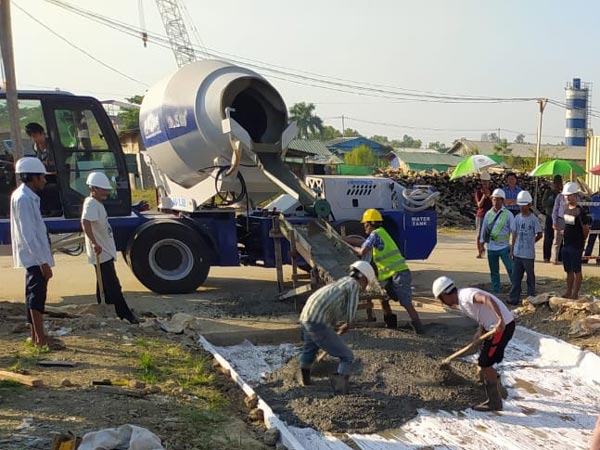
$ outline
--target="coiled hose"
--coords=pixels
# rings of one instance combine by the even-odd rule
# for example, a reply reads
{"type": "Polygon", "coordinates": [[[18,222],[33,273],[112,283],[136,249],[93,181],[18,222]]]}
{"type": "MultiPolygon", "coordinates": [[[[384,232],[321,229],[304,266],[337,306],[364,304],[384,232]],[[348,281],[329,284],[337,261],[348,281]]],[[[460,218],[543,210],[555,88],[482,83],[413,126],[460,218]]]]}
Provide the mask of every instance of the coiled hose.
{"type": "Polygon", "coordinates": [[[432,192],[422,189],[403,189],[400,200],[401,206],[405,211],[418,212],[431,208],[435,206],[436,199],[440,196],[440,192],[432,192]]]}

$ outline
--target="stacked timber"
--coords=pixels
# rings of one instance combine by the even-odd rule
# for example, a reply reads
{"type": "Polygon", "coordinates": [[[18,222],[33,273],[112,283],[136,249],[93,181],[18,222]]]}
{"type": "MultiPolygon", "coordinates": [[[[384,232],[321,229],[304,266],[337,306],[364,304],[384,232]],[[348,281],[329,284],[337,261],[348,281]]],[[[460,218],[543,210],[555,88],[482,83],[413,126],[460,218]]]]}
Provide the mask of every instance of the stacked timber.
{"type": "MultiPolygon", "coordinates": [[[[436,208],[438,215],[438,226],[466,229],[474,229],[475,225],[476,207],[474,196],[475,191],[480,185],[478,175],[466,176],[450,181],[450,174],[436,170],[420,171],[405,171],[395,168],[386,168],[379,171],[379,176],[390,178],[408,188],[412,188],[417,185],[430,185],[441,194],[436,204],[436,208]]],[[[531,177],[525,172],[515,172],[517,176],[517,182],[519,186],[534,195],[536,177],[531,177]]],[[[506,172],[500,173],[491,173],[491,189],[507,187],[506,172]]],[[[539,177],[538,205],[541,205],[543,193],[551,187],[552,177],[539,177]]]]}

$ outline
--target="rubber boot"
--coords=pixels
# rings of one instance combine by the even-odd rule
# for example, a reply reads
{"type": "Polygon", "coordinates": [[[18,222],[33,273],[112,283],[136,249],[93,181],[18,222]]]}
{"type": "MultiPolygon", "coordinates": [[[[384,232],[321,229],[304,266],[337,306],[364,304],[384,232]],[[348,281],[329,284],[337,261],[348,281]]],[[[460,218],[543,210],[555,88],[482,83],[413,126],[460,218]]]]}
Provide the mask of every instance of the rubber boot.
{"type": "Polygon", "coordinates": [[[312,384],[311,381],[311,370],[307,368],[301,368],[300,371],[300,384],[303,386],[308,386],[312,384]]]}
{"type": "Polygon", "coordinates": [[[349,391],[349,375],[343,375],[335,373],[329,376],[329,381],[332,388],[334,394],[341,394],[346,395],[349,391]]]}
{"type": "Polygon", "coordinates": [[[386,328],[391,329],[397,329],[398,325],[397,315],[395,314],[388,314],[384,315],[384,321],[386,325],[386,328]]]}
{"type": "Polygon", "coordinates": [[[501,411],[503,408],[502,399],[497,381],[495,382],[490,382],[486,383],[485,388],[487,399],[486,401],[480,404],[473,407],[474,410],[479,411],[487,412],[492,411],[501,411]]]}
{"type": "Polygon", "coordinates": [[[421,321],[419,320],[412,320],[411,323],[414,329],[416,334],[421,335],[425,333],[425,331],[421,321]]]}
{"type": "Polygon", "coordinates": [[[502,383],[500,375],[499,374],[497,378],[498,382],[498,388],[501,395],[502,399],[507,399],[508,397],[508,392],[506,388],[502,383]]]}

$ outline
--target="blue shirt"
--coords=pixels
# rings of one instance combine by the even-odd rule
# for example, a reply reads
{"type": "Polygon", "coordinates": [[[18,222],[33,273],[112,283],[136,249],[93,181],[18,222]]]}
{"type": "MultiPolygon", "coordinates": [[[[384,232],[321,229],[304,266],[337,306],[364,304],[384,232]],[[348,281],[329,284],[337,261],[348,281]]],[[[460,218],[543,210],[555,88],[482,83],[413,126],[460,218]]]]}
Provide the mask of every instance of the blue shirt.
{"type": "Polygon", "coordinates": [[[380,236],[376,233],[371,233],[362,245],[361,247],[370,249],[375,248],[379,251],[381,251],[384,249],[384,245],[383,241],[380,236]]]}
{"type": "MultiPolygon", "coordinates": [[[[522,190],[518,185],[516,185],[514,190],[510,190],[508,186],[502,189],[505,191],[506,200],[513,200],[516,202],[517,197],[519,192],[523,191],[522,190]]],[[[513,205],[508,205],[505,207],[511,211],[519,211],[519,206],[515,204],[513,205]]]]}
{"type": "MultiPolygon", "coordinates": [[[[600,206],[590,206],[589,209],[590,214],[593,221],[600,221],[600,206]]],[[[590,201],[593,202],[599,202],[600,204],[600,193],[598,193],[593,195],[590,201]]]]}
{"type": "Polygon", "coordinates": [[[537,233],[541,233],[542,229],[538,219],[532,212],[526,217],[521,214],[518,214],[512,224],[511,231],[515,236],[513,252],[514,256],[525,259],[535,259],[535,245],[537,233]]]}
{"type": "MultiPolygon", "coordinates": [[[[511,213],[506,213],[506,218],[497,236],[498,240],[491,240],[488,244],[488,251],[496,251],[505,249],[509,247],[509,239],[514,217],[511,213]]],[[[492,222],[494,217],[499,211],[495,211],[493,207],[485,214],[482,224],[480,234],[480,243],[485,243],[485,239],[484,239],[486,227],[492,222]]],[[[494,226],[494,230],[500,225],[496,222],[494,226]]],[[[497,222],[501,221],[502,217],[498,217],[497,222]]],[[[505,210],[507,209],[503,206],[501,210],[505,210]]]]}

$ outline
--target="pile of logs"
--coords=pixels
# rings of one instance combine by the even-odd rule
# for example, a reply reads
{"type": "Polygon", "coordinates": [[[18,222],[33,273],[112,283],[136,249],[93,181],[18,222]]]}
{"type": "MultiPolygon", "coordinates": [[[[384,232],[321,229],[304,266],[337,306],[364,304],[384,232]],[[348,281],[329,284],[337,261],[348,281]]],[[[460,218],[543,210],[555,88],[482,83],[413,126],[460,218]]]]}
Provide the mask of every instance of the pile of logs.
{"type": "MultiPolygon", "coordinates": [[[[405,172],[400,169],[392,168],[381,169],[379,175],[390,178],[411,189],[414,185],[429,185],[441,193],[436,205],[438,216],[438,227],[452,227],[466,229],[474,229],[475,225],[476,207],[474,196],[475,190],[480,186],[478,175],[466,176],[451,181],[448,173],[435,170],[414,172],[405,172]]],[[[536,177],[531,177],[525,172],[516,172],[518,185],[534,196],[536,177]]],[[[498,187],[503,188],[507,186],[506,179],[507,172],[491,173],[492,178],[491,185],[492,190],[498,187]]],[[[551,187],[552,177],[539,177],[538,205],[541,205],[543,193],[551,187]]]]}

